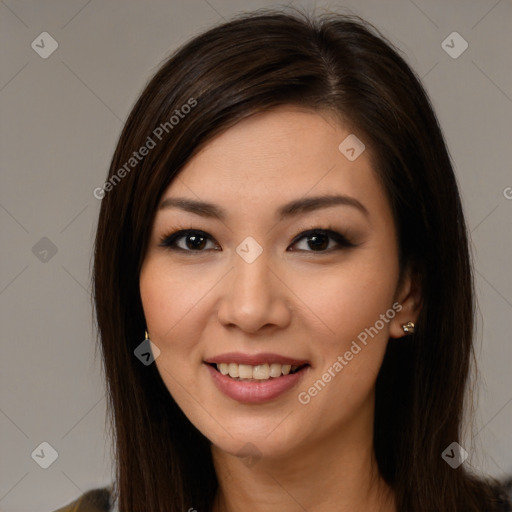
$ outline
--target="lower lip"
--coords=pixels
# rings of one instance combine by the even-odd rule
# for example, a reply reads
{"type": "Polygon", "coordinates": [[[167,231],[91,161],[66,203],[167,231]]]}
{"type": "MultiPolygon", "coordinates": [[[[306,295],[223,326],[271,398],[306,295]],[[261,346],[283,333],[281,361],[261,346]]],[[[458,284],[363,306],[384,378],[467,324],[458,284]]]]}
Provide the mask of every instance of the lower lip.
{"type": "Polygon", "coordinates": [[[285,375],[277,378],[271,378],[267,380],[257,381],[237,381],[228,376],[224,375],[210,365],[206,364],[207,368],[211,375],[214,382],[220,391],[232,399],[242,403],[261,403],[273,400],[291,389],[300,381],[309,367],[305,367],[297,373],[285,375]]]}

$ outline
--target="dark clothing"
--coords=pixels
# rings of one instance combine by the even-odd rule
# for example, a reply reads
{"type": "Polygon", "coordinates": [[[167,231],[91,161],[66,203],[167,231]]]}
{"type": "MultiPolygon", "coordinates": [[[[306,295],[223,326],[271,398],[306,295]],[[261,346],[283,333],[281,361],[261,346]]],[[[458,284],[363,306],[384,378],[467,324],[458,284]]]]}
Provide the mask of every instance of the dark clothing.
{"type": "MultiPolygon", "coordinates": [[[[112,486],[103,488],[97,489],[89,491],[73,502],[66,506],[55,511],[56,512],[116,512],[116,508],[111,499],[112,486]]],[[[504,483],[497,496],[497,505],[495,509],[481,512],[512,512],[512,478],[504,483]]]]}
{"type": "Polygon", "coordinates": [[[76,500],[66,506],[55,511],[56,512],[113,512],[113,505],[111,502],[111,487],[106,487],[104,488],[94,489],[87,492],[76,500]]]}

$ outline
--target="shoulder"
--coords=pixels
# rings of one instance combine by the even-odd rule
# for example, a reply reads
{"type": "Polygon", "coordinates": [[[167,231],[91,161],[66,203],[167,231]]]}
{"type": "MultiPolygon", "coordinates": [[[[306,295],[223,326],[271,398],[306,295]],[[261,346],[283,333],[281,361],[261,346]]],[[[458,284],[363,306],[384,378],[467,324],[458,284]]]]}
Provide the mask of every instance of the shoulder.
{"type": "Polygon", "coordinates": [[[114,512],[111,494],[112,492],[112,486],[101,488],[91,490],[85,493],[76,500],[57,510],[54,512],[114,512]]]}

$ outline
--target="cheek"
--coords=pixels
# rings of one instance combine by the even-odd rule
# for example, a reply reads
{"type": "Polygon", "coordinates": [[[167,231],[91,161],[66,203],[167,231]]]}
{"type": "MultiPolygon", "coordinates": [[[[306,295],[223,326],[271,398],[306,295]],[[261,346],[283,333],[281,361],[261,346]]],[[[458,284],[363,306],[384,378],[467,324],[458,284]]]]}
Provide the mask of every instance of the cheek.
{"type": "Polygon", "coordinates": [[[145,262],[141,271],[139,285],[144,314],[151,341],[160,349],[160,355],[154,362],[168,390],[181,407],[187,410],[191,407],[187,405],[188,395],[183,389],[191,389],[193,382],[193,375],[190,369],[190,364],[201,359],[199,352],[198,340],[203,329],[204,314],[203,309],[205,291],[211,287],[205,278],[188,279],[186,273],[170,268],[168,261],[154,257],[145,262]]]}
{"type": "MultiPolygon", "coordinates": [[[[306,379],[300,387],[298,398],[300,404],[307,406],[308,416],[304,421],[316,424],[321,417],[322,426],[318,425],[318,429],[328,429],[348,419],[370,403],[376,378],[383,360],[389,337],[389,321],[394,317],[392,288],[386,280],[377,281],[366,280],[354,273],[348,277],[326,280],[322,288],[322,292],[310,297],[312,305],[316,303],[316,310],[322,321],[321,329],[310,329],[318,364],[310,378],[306,379]]],[[[311,322],[318,323],[311,314],[311,322]]]]}
{"type": "Polygon", "coordinates": [[[310,330],[319,364],[314,374],[301,388],[306,394],[305,398],[315,403],[309,411],[318,410],[321,415],[335,403],[342,403],[345,414],[361,406],[371,392],[383,359],[389,337],[390,320],[394,317],[393,303],[395,287],[398,274],[398,266],[392,247],[385,249],[381,246],[380,250],[370,249],[339,268],[316,276],[315,281],[306,276],[302,278],[299,289],[304,290],[302,298],[315,314],[310,314],[310,330]],[[329,382],[325,387],[317,381],[324,377],[329,382]]]}
{"type": "Polygon", "coordinates": [[[159,345],[167,346],[179,337],[180,344],[186,344],[194,339],[184,334],[184,329],[201,328],[201,317],[198,313],[201,309],[201,305],[206,293],[213,286],[211,274],[195,272],[193,277],[187,275],[187,270],[170,268],[168,263],[163,259],[156,258],[144,264],[140,277],[140,290],[144,313],[147,324],[152,340],[159,345]]]}
{"type": "MultiPolygon", "coordinates": [[[[308,307],[314,312],[326,331],[330,333],[329,340],[338,340],[338,344],[354,339],[360,332],[374,324],[392,305],[398,269],[394,264],[384,264],[376,258],[370,258],[366,261],[359,260],[352,265],[318,275],[314,280],[307,276],[300,277],[301,281],[297,283],[297,289],[301,291],[301,298],[308,307]]],[[[393,262],[392,257],[386,261],[393,262]]]]}

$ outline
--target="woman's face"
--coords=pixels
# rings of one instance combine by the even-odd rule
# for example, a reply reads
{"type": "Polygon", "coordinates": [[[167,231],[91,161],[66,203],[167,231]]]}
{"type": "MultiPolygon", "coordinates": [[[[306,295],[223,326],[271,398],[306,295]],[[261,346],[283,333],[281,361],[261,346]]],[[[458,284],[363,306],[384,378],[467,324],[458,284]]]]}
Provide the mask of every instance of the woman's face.
{"type": "Polygon", "coordinates": [[[359,150],[349,132],[330,117],[288,106],[245,119],[213,140],[188,163],[162,196],[140,277],[140,289],[150,339],[161,351],[155,362],[166,387],[189,419],[218,449],[233,454],[247,455],[243,450],[269,457],[289,455],[327,441],[334,442],[372,431],[374,386],[389,337],[402,336],[401,323],[411,320],[406,303],[407,285],[397,291],[399,272],[396,234],[390,207],[365,150],[355,159],[359,150]]]}

